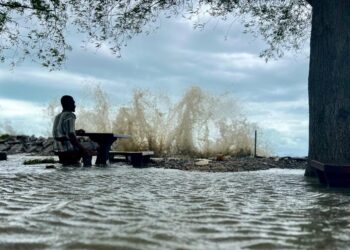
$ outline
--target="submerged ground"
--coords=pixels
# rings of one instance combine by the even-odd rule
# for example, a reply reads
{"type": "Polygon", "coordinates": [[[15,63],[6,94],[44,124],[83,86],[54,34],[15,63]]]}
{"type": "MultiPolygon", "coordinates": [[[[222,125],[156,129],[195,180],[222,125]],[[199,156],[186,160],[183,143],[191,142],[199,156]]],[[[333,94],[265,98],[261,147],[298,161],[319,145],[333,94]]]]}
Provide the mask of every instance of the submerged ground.
{"type": "Polygon", "coordinates": [[[22,161],[27,158],[21,155],[10,155],[8,161],[0,162],[0,249],[193,249],[347,249],[350,242],[350,194],[349,190],[329,189],[321,186],[315,181],[305,179],[303,170],[283,169],[273,169],[249,172],[229,173],[213,173],[154,168],[138,169],[119,163],[103,168],[67,168],[45,169],[44,165],[23,166],[22,161]]]}

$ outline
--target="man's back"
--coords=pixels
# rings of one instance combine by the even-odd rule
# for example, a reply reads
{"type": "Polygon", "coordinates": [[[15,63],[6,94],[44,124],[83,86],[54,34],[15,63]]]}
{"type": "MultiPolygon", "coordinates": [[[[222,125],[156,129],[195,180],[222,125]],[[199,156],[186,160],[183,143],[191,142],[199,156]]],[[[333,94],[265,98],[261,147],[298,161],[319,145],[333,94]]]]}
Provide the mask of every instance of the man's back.
{"type": "Polygon", "coordinates": [[[75,121],[76,117],[73,112],[67,111],[63,111],[55,117],[52,133],[55,140],[53,141],[55,142],[54,146],[55,150],[61,152],[66,151],[70,151],[74,150],[74,146],[72,144],[69,140],[69,134],[71,133],[75,134],[75,121]]]}

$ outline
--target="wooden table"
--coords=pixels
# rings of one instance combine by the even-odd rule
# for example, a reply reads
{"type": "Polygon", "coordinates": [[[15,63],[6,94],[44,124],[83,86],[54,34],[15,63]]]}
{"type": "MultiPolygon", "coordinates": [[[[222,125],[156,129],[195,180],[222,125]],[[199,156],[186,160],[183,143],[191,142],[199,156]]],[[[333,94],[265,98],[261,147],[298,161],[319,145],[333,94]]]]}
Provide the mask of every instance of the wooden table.
{"type": "Polygon", "coordinates": [[[85,133],[77,135],[80,136],[85,136],[89,137],[92,141],[96,142],[99,146],[97,157],[95,164],[98,165],[106,165],[106,164],[109,159],[109,152],[111,148],[112,145],[116,140],[121,139],[131,138],[131,136],[129,135],[118,134],[108,133],[85,133]]]}

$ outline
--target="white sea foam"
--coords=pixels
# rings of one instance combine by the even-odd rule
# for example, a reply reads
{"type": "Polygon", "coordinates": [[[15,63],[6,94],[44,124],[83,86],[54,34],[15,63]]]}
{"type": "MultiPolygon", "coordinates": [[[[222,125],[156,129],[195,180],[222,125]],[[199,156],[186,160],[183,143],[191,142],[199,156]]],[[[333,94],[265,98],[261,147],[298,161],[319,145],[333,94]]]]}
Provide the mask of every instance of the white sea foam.
{"type": "MultiPolygon", "coordinates": [[[[241,105],[230,94],[216,95],[208,93],[197,87],[192,87],[188,89],[181,99],[174,103],[164,94],[155,94],[145,90],[135,90],[129,105],[118,107],[112,104],[108,95],[100,86],[93,86],[84,100],[78,103],[89,103],[90,105],[79,105],[76,112],[77,116],[77,128],[83,128],[87,131],[106,132],[112,131],[115,133],[132,135],[132,140],[120,141],[116,147],[122,150],[153,150],[159,155],[191,155],[208,156],[217,154],[248,155],[252,153],[254,145],[254,130],[257,129],[257,125],[248,121],[242,112],[241,105]]],[[[59,100],[54,100],[47,109],[49,115],[52,119],[59,111],[59,100]]],[[[267,146],[259,147],[259,155],[268,154],[267,146]]]]}

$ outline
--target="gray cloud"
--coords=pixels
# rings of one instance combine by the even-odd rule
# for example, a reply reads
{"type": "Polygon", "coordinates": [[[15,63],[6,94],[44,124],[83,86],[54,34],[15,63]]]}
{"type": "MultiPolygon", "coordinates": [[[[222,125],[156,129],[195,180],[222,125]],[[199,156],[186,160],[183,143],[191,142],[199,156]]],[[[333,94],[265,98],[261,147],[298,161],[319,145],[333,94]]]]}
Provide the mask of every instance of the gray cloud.
{"type": "Polygon", "coordinates": [[[111,100],[116,104],[124,103],[128,101],[134,88],[144,88],[154,91],[160,90],[176,98],[182,95],[185,89],[192,85],[197,85],[210,92],[217,93],[229,92],[244,103],[246,113],[251,120],[260,124],[268,132],[271,142],[277,146],[276,153],[281,154],[287,150],[294,154],[307,154],[307,75],[308,69],[307,48],[298,56],[287,52],[285,57],[276,61],[272,60],[267,63],[257,55],[265,47],[264,42],[249,35],[243,35],[241,25],[234,23],[221,23],[210,22],[207,28],[202,31],[194,31],[190,22],[182,19],[175,20],[161,20],[159,30],[149,36],[141,35],[129,41],[128,46],[122,49],[122,58],[118,59],[110,53],[107,45],[97,50],[88,45],[86,49],[81,49],[78,42],[80,37],[72,35],[69,39],[75,45],[63,70],[58,72],[49,72],[39,66],[26,62],[19,66],[12,72],[7,69],[0,69],[0,97],[9,99],[30,101],[39,105],[44,105],[55,97],[69,93],[75,96],[81,96],[82,90],[87,83],[99,83],[111,96],[111,100]],[[282,145],[286,145],[282,151],[282,145]]]}

